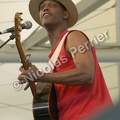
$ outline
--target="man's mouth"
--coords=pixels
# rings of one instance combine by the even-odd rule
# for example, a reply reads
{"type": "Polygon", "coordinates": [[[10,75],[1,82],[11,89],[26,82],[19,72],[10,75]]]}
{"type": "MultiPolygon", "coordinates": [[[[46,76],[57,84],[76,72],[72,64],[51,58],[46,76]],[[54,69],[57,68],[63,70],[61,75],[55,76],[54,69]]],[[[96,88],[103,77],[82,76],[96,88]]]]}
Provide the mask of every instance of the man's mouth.
{"type": "Polygon", "coordinates": [[[52,15],[48,13],[44,13],[43,16],[44,17],[48,17],[52,15]]]}

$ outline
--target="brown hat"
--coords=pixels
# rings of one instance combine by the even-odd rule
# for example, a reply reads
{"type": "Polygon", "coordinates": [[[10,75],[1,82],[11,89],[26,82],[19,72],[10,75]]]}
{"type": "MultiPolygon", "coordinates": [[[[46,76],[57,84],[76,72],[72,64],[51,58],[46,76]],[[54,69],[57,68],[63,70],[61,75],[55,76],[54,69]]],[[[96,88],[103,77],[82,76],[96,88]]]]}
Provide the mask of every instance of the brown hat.
{"type": "MultiPolygon", "coordinates": [[[[55,0],[61,3],[67,10],[69,13],[68,24],[68,28],[72,27],[75,23],[76,25],[76,23],[78,19],[78,12],[76,7],[74,3],[70,0],[55,0]]],[[[31,15],[36,22],[40,25],[41,25],[40,19],[39,16],[39,7],[40,3],[44,1],[45,0],[31,0],[29,4],[29,10],[31,15]]]]}

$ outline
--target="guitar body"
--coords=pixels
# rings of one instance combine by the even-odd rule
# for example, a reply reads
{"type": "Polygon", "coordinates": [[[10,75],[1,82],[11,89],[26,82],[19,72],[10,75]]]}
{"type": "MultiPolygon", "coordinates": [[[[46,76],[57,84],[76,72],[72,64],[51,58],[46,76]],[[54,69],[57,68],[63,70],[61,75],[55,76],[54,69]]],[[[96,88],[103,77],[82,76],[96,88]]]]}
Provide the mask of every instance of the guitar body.
{"type": "Polygon", "coordinates": [[[49,107],[48,102],[49,93],[47,93],[42,95],[41,95],[39,99],[40,100],[35,101],[37,100],[33,99],[33,112],[34,120],[51,120],[49,113],[49,109],[48,105],[49,107]]]}
{"type": "Polygon", "coordinates": [[[43,94],[40,94],[40,96],[38,96],[38,100],[36,101],[34,98],[33,103],[33,115],[35,119],[36,120],[58,120],[58,116],[57,103],[56,94],[54,86],[54,84],[51,85],[53,86],[46,87],[44,90],[43,94]]]}

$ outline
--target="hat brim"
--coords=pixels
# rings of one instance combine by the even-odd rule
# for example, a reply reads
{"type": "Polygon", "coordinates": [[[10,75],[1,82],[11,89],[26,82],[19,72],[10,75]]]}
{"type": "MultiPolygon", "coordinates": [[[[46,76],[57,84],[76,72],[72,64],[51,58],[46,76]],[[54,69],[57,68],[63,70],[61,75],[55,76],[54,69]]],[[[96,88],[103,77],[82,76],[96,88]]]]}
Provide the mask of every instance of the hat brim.
{"type": "MultiPolygon", "coordinates": [[[[78,19],[78,12],[76,7],[74,3],[70,0],[55,0],[61,3],[67,10],[69,13],[68,24],[68,28],[72,27],[75,23],[76,25],[76,23],[78,19]]],[[[41,25],[41,24],[39,16],[39,7],[40,3],[44,1],[45,0],[31,0],[29,3],[29,10],[31,15],[36,22],[40,25],[41,25]]]]}

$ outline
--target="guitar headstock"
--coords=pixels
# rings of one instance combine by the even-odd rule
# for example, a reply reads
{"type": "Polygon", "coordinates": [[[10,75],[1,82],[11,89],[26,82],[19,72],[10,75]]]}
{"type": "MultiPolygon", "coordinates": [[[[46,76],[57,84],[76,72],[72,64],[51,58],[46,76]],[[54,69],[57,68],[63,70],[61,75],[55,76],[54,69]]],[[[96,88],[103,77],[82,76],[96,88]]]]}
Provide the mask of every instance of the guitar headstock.
{"type": "Polygon", "coordinates": [[[15,36],[16,40],[19,39],[20,39],[20,32],[22,31],[22,27],[21,20],[22,22],[21,15],[23,13],[16,12],[14,19],[15,21],[15,36]]]}

